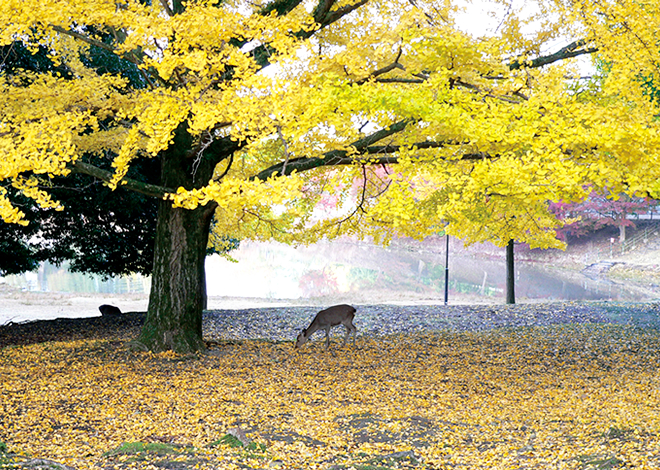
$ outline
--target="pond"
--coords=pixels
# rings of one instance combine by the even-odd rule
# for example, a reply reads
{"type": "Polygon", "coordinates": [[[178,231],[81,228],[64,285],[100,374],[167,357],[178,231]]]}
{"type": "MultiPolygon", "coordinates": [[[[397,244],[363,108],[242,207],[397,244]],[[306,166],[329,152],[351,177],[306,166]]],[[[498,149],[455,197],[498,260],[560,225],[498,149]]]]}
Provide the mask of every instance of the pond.
{"type": "MultiPolygon", "coordinates": [[[[361,303],[444,302],[445,258],[444,249],[415,250],[405,246],[380,247],[365,243],[343,240],[316,244],[298,248],[272,243],[245,243],[231,256],[240,262],[235,263],[216,257],[207,258],[208,295],[268,298],[313,299],[361,303]]],[[[564,270],[540,263],[516,262],[516,297],[518,301],[602,300],[643,301],[660,297],[632,286],[597,278],[590,278],[579,272],[564,270]]],[[[506,273],[504,260],[475,255],[465,250],[450,250],[449,269],[449,303],[502,303],[504,299],[506,273]]]]}
{"type": "MultiPolygon", "coordinates": [[[[268,300],[289,299],[298,303],[325,304],[344,302],[364,304],[375,303],[444,303],[445,261],[444,246],[416,250],[408,245],[393,245],[386,248],[351,240],[337,240],[297,248],[275,243],[244,242],[239,249],[230,254],[238,263],[214,255],[206,259],[208,296],[268,300]]],[[[606,300],[637,301],[651,300],[660,296],[625,284],[587,276],[541,263],[516,262],[516,301],[606,300]]],[[[503,303],[505,288],[505,264],[503,259],[471,252],[456,244],[450,249],[449,268],[449,303],[503,303]]],[[[104,280],[99,277],[68,272],[64,267],[44,265],[37,273],[8,277],[5,281],[21,290],[78,293],[123,294],[127,293],[148,294],[151,280],[138,275],[104,280]]]]}
{"type": "MultiPolygon", "coordinates": [[[[572,272],[534,263],[517,263],[515,267],[516,298],[520,300],[556,301],[565,300],[603,300],[636,301],[652,300],[655,296],[630,286],[603,278],[591,278],[579,272],[572,272]]],[[[450,262],[450,287],[454,286],[455,290],[464,290],[477,293],[481,296],[504,297],[506,278],[505,279],[506,268],[503,260],[488,260],[465,257],[459,257],[450,262]]]]}

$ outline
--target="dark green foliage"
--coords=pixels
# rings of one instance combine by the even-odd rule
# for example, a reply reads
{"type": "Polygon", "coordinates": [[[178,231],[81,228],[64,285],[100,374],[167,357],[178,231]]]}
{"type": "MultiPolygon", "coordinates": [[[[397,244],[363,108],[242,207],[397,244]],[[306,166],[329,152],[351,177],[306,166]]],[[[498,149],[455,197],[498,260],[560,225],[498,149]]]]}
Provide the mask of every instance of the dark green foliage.
{"type": "MultiPolygon", "coordinates": [[[[147,86],[147,81],[139,70],[138,66],[128,60],[122,59],[115,54],[98,46],[90,46],[88,54],[80,58],[84,65],[95,70],[100,75],[110,74],[113,75],[119,75],[128,80],[130,87],[134,89],[143,88],[147,86]]],[[[100,34],[100,40],[111,45],[112,39],[109,34],[100,34]]]]}
{"type": "Polygon", "coordinates": [[[660,79],[656,76],[651,75],[647,76],[642,76],[638,79],[643,83],[643,87],[646,93],[651,99],[653,101],[657,103],[660,102],[660,79]]]}
{"type": "MultiPolygon", "coordinates": [[[[65,178],[55,178],[42,180],[50,194],[64,206],[64,211],[42,210],[32,201],[22,196],[6,182],[2,183],[15,205],[26,214],[29,225],[25,227],[13,224],[0,224],[0,275],[15,274],[36,269],[40,261],[47,260],[58,264],[65,260],[71,260],[71,269],[75,271],[100,274],[106,277],[137,272],[146,275],[151,273],[153,258],[153,244],[156,225],[157,200],[119,188],[113,192],[100,182],[84,175],[72,175],[65,178]]],[[[0,48],[0,74],[13,75],[24,69],[40,73],[51,71],[66,78],[72,75],[67,69],[53,64],[47,50],[42,47],[32,54],[20,41],[0,48]]],[[[134,87],[144,85],[139,71],[135,65],[119,58],[98,47],[92,47],[82,60],[101,74],[109,73],[123,75],[134,87]]],[[[160,178],[159,160],[144,159],[136,161],[127,176],[140,181],[157,184],[160,178]]],[[[108,170],[112,155],[105,159],[89,157],[89,162],[108,170]]]]}
{"type": "Polygon", "coordinates": [[[33,54],[20,42],[14,42],[14,43],[0,47],[0,74],[7,75],[12,75],[21,70],[26,70],[38,72],[51,72],[56,73],[66,78],[70,78],[71,74],[67,68],[61,65],[57,66],[53,64],[47,49],[43,46],[39,46],[38,50],[33,54]]]}
{"type": "Polygon", "coordinates": [[[23,272],[35,270],[39,266],[39,261],[36,256],[37,248],[29,242],[36,234],[38,228],[34,223],[27,227],[11,224],[0,223],[0,276],[23,273],[23,272]]]}
{"type": "MultiPolygon", "coordinates": [[[[11,224],[0,224],[0,275],[15,274],[36,269],[40,261],[48,261],[57,264],[69,259],[71,271],[100,274],[106,277],[132,273],[151,274],[153,258],[153,248],[157,210],[157,200],[119,188],[113,192],[101,183],[83,175],[71,175],[65,179],[57,178],[47,181],[49,191],[64,207],[63,211],[41,209],[32,201],[17,194],[11,187],[7,188],[17,206],[24,212],[29,223],[27,227],[11,224]]],[[[136,177],[140,173],[155,178],[158,172],[158,161],[145,160],[136,162],[134,172],[136,177]]]]}
{"type": "MultiPolygon", "coordinates": [[[[153,249],[157,212],[157,200],[120,188],[112,192],[101,183],[83,175],[75,175],[67,179],[68,187],[56,187],[50,191],[66,208],[61,212],[47,210],[37,222],[41,229],[41,236],[48,242],[41,244],[40,258],[57,264],[65,260],[71,260],[70,269],[74,271],[100,274],[107,277],[132,273],[151,274],[153,258],[153,249]]],[[[149,183],[158,177],[158,160],[136,161],[131,173],[143,177],[147,174],[149,183]]]]}

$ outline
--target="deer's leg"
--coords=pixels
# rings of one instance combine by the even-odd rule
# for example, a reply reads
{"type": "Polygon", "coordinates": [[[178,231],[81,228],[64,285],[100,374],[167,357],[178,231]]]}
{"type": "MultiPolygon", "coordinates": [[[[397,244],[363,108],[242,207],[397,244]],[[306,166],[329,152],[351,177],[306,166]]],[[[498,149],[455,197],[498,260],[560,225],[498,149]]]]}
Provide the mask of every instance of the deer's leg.
{"type": "Polygon", "coordinates": [[[326,337],[326,350],[329,349],[330,341],[329,335],[330,327],[328,327],[325,329],[326,337]]]}
{"type": "Polygon", "coordinates": [[[350,321],[342,324],[344,325],[346,329],[346,333],[343,344],[342,345],[346,344],[351,334],[353,335],[353,345],[355,345],[355,338],[357,329],[350,321]]]}
{"type": "Polygon", "coordinates": [[[342,346],[345,346],[349,338],[351,331],[349,325],[345,324],[344,325],[346,329],[346,332],[342,346]]]}

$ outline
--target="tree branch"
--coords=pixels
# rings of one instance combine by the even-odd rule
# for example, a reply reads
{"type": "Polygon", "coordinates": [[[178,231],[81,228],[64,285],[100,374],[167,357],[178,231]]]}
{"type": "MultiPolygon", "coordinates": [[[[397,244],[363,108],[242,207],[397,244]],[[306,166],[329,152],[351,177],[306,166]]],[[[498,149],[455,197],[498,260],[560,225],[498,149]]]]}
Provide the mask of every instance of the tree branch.
{"type": "Polygon", "coordinates": [[[201,151],[202,158],[212,161],[215,166],[216,165],[226,159],[232,157],[234,153],[241,149],[249,143],[246,141],[237,141],[228,136],[220,138],[216,138],[206,145],[205,146],[199,145],[187,153],[187,158],[196,158],[201,151]]]}
{"type": "Polygon", "coordinates": [[[356,84],[360,85],[372,79],[376,79],[376,81],[380,81],[376,78],[379,76],[389,72],[395,69],[405,70],[405,68],[398,62],[402,54],[402,49],[400,46],[397,56],[394,61],[394,62],[384,67],[373,72],[366,77],[362,79],[357,81],[356,84]]]}
{"type": "Polygon", "coordinates": [[[421,84],[425,82],[427,80],[421,79],[398,78],[377,78],[374,82],[381,83],[393,83],[416,84],[421,84]]]}
{"type": "Polygon", "coordinates": [[[174,16],[174,12],[172,10],[169,5],[168,0],[160,0],[160,2],[165,11],[169,17],[170,17],[174,16]]]}
{"type": "MultiPolygon", "coordinates": [[[[318,157],[301,157],[284,162],[280,162],[265,169],[251,178],[264,181],[276,175],[288,175],[294,172],[301,172],[325,166],[333,166],[352,165],[358,163],[364,163],[375,164],[398,164],[398,156],[392,155],[401,150],[402,146],[392,144],[376,146],[372,144],[389,136],[402,131],[411,120],[403,120],[387,128],[370,135],[351,144],[353,151],[345,150],[333,150],[325,153],[318,157]],[[383,155],[375,158],[369,155],[383,155]]],[[[457,145],[462,143],[453,141],[439,142],[432,142],[426,141],[411,145],[419,149],[441,148],[450,145],[457,145]]],[[[464,154],[460,160],[479,160],[493,156],[479,152],[464,154]]]]}
{"type": "MultiPolygon", "coordinates": [[[[367,159],[366,163],[372,165],[387,165],[399,163],[399,158],[391,154],[400,150],[402,146],[394,145],[369,147],[360,155],[351,154],[349,156],[348,151],[338,150],[327,152],[321,157],[303,157],[289,161],[286,167],[286,171],[282,173],[283,164],[279,163],[264,170],[251,178],[264,181],[276,175],[288,175],[294,172],[302,172],[326,166],[344,166],[358,164],[365,164],[365,155],[382,154],[388,152],[384,156],[375,158],[371,157],[367,159]]],[[[494,158],[494,156],[480,152],[463,154],[459,160],[463,161],[474,160],[482,160],[486,158],[494,158]]],[[[432,143],[418,143],[413,145],[418,148],[441,148],[450,144],[442,142],[434,142],[432,143]]]]}
{"type": "Polygon", "coordinates": [[[554,53],[546,56],[541,56],[534,59],[516,59],[508,63],[509,70],[517,70],[523,68],[538,68],[565,59],[575,57],[581,55],[594,53],[598,51],[597,47],[578,49],[587,45],[587,40],[577,40],[554,53]]]}
{"type": "Polygon", "coordinates": [[[87,43],[94,46],[101,48],[108,51],[112,53],[118,57],[123,58],[136,65],[139,65],[143,62],[137,58],[132,54],[127,54],[124,56],[120,56],[112,46],[96,39],[90,37],[71,30],[68,30],[60,26],[50,24],[51,28],[55,31],[72,37],[87,43]]]}
{"type": "Polygon", "coordinates": [[[333,11],[329,11],[325,16],[321,22],[320,20],[321,29],[335,22],[353,11],[366,4],[370,0],[360,0],[353,4],[345,5],[345,6],[333,11]]]}
{"type": "MultiPolygon", "coordinates": [[[[354,4],[348,5],[333,11],[329,11],[334,4],[336,0],[319,0],[319,3],[314,11],[314,18],[320,27],[311,30],[301,31],[294,34],[298,39],[308,39],[320,30],[335,22],[344,16],[367,3],[370,0],[360,0],[354,4]]],[[[261,10],[260,14],[264,15],[269,14],[274,11],[279,15],[286,14],[303,1],[301,0],[275,0],[261,10]]],[[[250,51],[256,62],[262,69],[270,65],[270,58],[272,47],[268,44],[261,44],[250,51]]],[[[234,46],[239,48],[250,42],[249,37],[241,40],[234,40],[229,42],[234,46]]]]}
{"type": "MultiPolygon", "coordinates": [[[[128,178],[123,178],[121,187],[152,197],[163,199],[170,193],[177,192],[173,189],[147,183],[128,178]]],[[[74,161],[69,167],[72,172],[85,174],[106,182],[110,182],[113,176],[112,172],[81,161],[74,161]]]]}
{"type": "MultiPolygon", "coordinates": [[[[284,175],[290,174],[294,171],[304,171],[323,166],[330,166],[351,164],[356,161],[355,156],[348,156],[348,150],[334,150],[325,153],[320,157],[302,157],[281,162],[270,167],[262,171],[253,177],[253,179],[265,180],[277,174],[284,175]]],[[[408,119],[397,122],[387,128],[382,129],[370,135],[356,141],[349,145],[359,154],[366,153],[369,146],[387,137],[402,131],[413,120],[408,119]]]]}
{"type": "Polygon", "coordinates": [[[336,0],[319,0],[318,4],[313,11],[313,18],[317,23],[321,24],[326,15],[327,15],[332,7],[336,2],[336,0]]]}
{"type": "Polygon", "coordinates": [[[68,30],[60,26],[51,24],[50,27],[54,30],[62,34],[64,34],[80,40],[87,43],[98,47],[106,50],[110,52],[115,53],[115,49],[111,46],[100,41],[81,34],[74,31],[68,30]]]}
{"type": "MultiPolygon", "coordinates": [[[[546,56],[541,56],[534,59],[516,59],[508,63],[509,70],[516,70],[524,68],[538,68],[562,60],[582,55],[594,53],[598,51],[598,47],[582,48],[587,45],[587,40],[577,40],[554,53],[546,56]]],[[[419,78],[376,78],[396,68],[406,70],[398,61],[398,56],[394,63],[375,71],[366,78],[357,81],[356,84],[361,85],[373,77],[377,83],[392,83],[421,84],[428,80],[429,76],[414,75],[419,78]]],[[[479,88],[459,79],[454,81],[454,84],[461,86],[480,92],[479,88]]],[[[505,77],[497,76],[485,76],[484,78],[496,80],[502,79],[505,77]]]]}
{"type": "MultiPolygon", "coordinates": [[[[524,68],[536,68],[553,63],[557,61],[586,54],[590,54],[598,51],[597,47],[579,49],[587,44],[585,40],[578,40],[552,54],[527,60],[519,59],[512,61],[508,64],[510,70],[516,70],[524,68]]],[[[398,56],[394,63],[375,71],[366,78],[354,82],[359,85],[364,83],[373,77],[377,83],[394,83],[421,84],[428,80],[429,76],[424,76],[416,75],[417,78],[376,78],[379,76],[396,68],[405,69],[398,61],[398,56]]],[[[452,84],[464,87],[478,93],[484,93],[479,87],[459,79],[453,79],[452,84]]],[[[517,103],[517,100],[489,93],[485,96],[513,103],[517,103]]],[[[527,101],[528,98],[518,91],[512,94],[527,101]]],[[[505,77],[496,77],[486,76],[487,79],[500,79],[505,77]]]]}

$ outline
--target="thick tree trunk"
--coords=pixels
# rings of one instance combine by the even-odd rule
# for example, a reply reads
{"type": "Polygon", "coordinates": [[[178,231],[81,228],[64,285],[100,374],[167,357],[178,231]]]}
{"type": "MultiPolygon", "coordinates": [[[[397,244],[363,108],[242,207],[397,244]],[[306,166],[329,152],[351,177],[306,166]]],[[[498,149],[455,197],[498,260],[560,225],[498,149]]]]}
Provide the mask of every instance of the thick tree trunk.
{"type": "Polygon", "coordinates": [[[515,304],[515,281],[514,258],[514,241],[510,239],[506,248],[506,304],[515,304]]]}
{"type": "Polygon", "coordinates": [[[174,208],[167,202],[160,203],[154,254],[154,265],[147,317],[138,341],[148,349],[154,351],[173,350],[181,354],[204,349],[202,337],[202,312],[206,305],[206,294],[204,264],[212,211],[204,207],[193,210],[174,208]]]}
{"type": "MultiPolygon", "coordinates": [[[[206,304],[206,289],[204,265],[211,221],[215,207],[213,203],[193,209],[173,208],[170,201],[161,201],[159,205],[154,254],[154,264],[147,316],[137,343],[152,351],[174,350],[179,353],[187,353],[205,349],[202,337],[202,314],[206,304]]],[[[207,183],[213,174],[214,161],[190,153],[194,143],[185,122],[176,131],[170,148],[163,152],[161,160],[161,184],[166,187],[198,188],[207,183]]]]}

